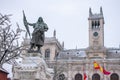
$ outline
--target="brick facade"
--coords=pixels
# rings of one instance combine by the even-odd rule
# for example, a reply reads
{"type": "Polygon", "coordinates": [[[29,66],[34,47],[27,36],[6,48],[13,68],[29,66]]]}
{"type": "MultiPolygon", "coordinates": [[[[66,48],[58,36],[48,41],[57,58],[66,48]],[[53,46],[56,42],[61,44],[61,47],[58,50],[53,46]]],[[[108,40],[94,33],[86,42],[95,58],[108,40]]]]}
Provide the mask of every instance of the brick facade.
{"type": "Polygon", "coordinates": [[[6,71],[2,68],[0,70],[0,80],[9,80],[7,78],[8,72],[6,71]]]}

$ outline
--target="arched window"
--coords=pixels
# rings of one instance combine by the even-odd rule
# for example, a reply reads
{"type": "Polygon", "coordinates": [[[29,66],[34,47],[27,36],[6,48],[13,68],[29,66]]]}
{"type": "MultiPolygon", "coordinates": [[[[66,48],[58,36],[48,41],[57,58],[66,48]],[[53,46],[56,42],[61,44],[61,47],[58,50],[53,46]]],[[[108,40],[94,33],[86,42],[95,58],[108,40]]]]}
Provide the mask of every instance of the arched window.
{"type": "Polygon", "coordinates": [[[82,75],[78,73],[78,74],[75,75],[75,80],[82,80],[82,75]]]}
{"type": "Polygon", "coordinates": [[[100,26],[100,21],[98,21],[98,26],[100,26]]]}
{"type": "Polygon", "coordinates": [[[45,59],[49,59],[50,57],[50,49],[46,49],[45,52],[45,59]]]}
{"type": "Polygon", "coordinates": [[[99,20],[97,21],[96,22],[96,29],[99,29],[100,28],[100,24],[99,20]]]}
{"type": "Polygon", "coordinates": [[[119,80],[119,78],[118,74],[114,73],[112,75],[111,73],[110,80],[119,80]]]}
{"type": "Polygon", "coordinates": [[[94,29],[94,21],[92,21],[92,29],[94,29]]]}
{"type": "Polygon", "coordinates": [[[58,55],[58,53],[56,49],[55,52],[55,59],[58,55]]]}
{"type": "Polygon", "coordinates": [[[100,80],[100,75],[96,73],[92,76],[92,80],[100,80]]]}
{"type": "Polygon", "coordinates": [[[95,29],[97,29],[97,21],[95,21],[95,29]]]}
{"type": "Polygon", "coordinates": [[[58,80],[65,80],[65,75],[64,74],[60,74],[58,78],[58,80]]]}

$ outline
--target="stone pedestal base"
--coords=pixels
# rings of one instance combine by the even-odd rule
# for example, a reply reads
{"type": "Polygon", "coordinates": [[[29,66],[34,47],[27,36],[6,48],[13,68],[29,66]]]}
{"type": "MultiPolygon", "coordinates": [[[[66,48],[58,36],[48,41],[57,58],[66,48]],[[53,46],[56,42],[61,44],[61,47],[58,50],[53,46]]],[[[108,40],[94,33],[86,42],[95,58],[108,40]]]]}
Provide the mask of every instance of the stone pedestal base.
{"type": "Polygon", "coordinates": [[[48,71],[49,68],[48,68],[46,63],[42,57],[43,56],[39,53],[27,53],[23,58],[21,63],[19,65],[15,66],[13,66],[13,75],[14,73],[13,79],[16,80],[52,80],[52,75],[50,74],[54,72],[53,71],[52,68],[50,73],[50,70],[48,71]]]}

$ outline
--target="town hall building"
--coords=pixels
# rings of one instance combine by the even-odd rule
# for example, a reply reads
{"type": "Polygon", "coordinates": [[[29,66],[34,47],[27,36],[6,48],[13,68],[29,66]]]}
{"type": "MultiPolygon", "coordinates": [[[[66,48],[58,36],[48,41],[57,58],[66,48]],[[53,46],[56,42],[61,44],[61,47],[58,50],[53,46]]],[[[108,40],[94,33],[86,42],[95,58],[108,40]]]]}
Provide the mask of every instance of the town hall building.
{"type": "MultiPolygon", "coordinates": [[[[60,44],[60,43],[56,37],[56,31],[54,31],[53,36],[54,37],[47,37],[46,36],[44,45],[41,50],[42,55],[47,64],[49,68],[53,68],[54,69],[54,73],[53,80],[84,80],[84,74],[85,72],[87,77],[86,80],[120,80],[120,48],[108,48],[104,46],[104,22],[105,24],[102,8],[100,8],[100,13],[96,14],[94,14],[90,7],[89,11],[89,12],[88,23],[89,21],[88,27],[89,37],[89,46],[85,48],[77,49],[64,49],[64,43],[60,44]],[[98,63],[108,71],[111,73],[108,75],[103,74],[101,71],[94,69],[94,61],[95,61],[98,63]]],[[[23,45],[29,45],[29,41],[30,41],[26,36],[22,44],[23,45]]],[[[26,54],[25,50],[22,54],[26,54]]],[[[29,47],[25,47],[26,49],[29,47]]],[[[39,80],[38,78],[37,80],[39,80]]]]}

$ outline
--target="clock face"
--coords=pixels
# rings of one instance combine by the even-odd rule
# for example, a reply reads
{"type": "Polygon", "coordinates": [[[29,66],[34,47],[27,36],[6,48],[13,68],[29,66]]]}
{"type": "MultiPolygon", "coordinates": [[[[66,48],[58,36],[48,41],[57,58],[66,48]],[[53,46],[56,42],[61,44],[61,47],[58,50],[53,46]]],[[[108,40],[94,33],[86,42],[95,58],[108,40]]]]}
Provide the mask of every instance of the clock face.
{"type": "Polygon", "coordinates": [[[93,34],[96,38],[98,36],[98,32],[94,32],[93,34]]]}

